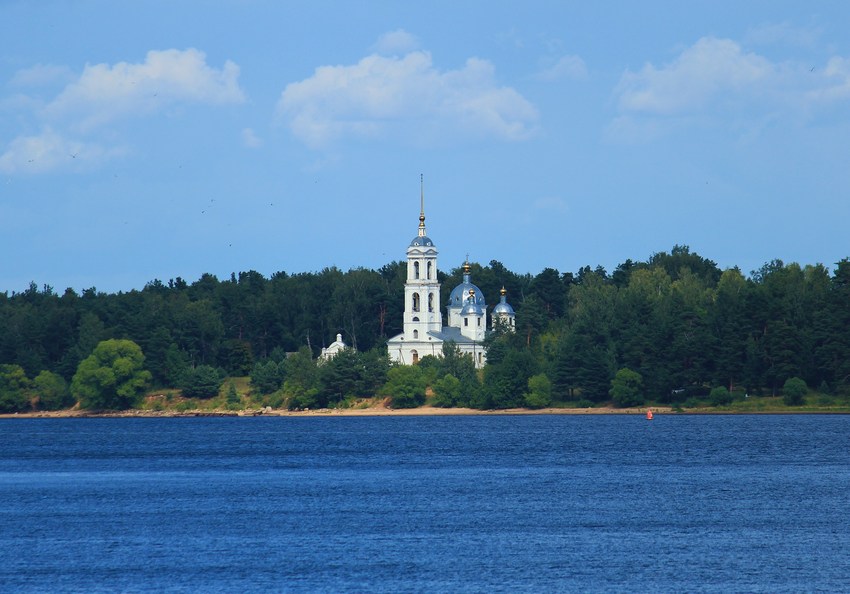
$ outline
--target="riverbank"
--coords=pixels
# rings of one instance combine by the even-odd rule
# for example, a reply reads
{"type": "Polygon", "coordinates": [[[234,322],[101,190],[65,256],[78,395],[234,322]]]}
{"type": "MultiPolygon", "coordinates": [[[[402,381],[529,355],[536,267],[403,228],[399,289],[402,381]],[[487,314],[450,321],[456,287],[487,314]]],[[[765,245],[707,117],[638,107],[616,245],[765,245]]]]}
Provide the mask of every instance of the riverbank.
{"type": "Polygon", "coordinates": [[[19,418],[108,418],[221,417],[271,416],[275,417],[382,416],[458,416],[481,415],[595,415],[617,414],[644,415],[651,408],[654,414],[668,414],[674,411],[669,407],[651,407],[617,408],[608,407],[586,408],[562,408],[482,410],[467,408],[442,408],[427,406],[409,409],[393,409],[381,404],[372,406],[359,408],[330,408],[296,411],[266,407],[261,409],[248,409],[236,411],[226,410],[188,410],[184,411],[131,409],[124,411],[91,411],[79,409],[71,409],[56,411],[41,411],[7,414],[0,414],[0,419],[19,418]]]}
{"type": "Polygon", "coordinates": [[[381,405],[360,408],[330,408],[296,411],[269,408],[240,410],[236,411],[221,409],[187,410],[183,411],[133,409],[122,411],[93,411],[77,409],[0,414],[0,419],[51,418],[171,418],[198,417],[319,417],[424,416],[527,415],[568,415],[587,416],[610,415],[646,415],[647,410],[652,410],[654,415],[674,414],[679,415],[802,414],[850,414],[850,410],[844,407],[814,407],[775,409],[753,409],[715,408],[709,407],[686,409],[674,409],[668,406],[645,406],[630,408],[599,407],[591,408],[563,408],[482,410],[467,408],[440,408],[429,406],[407,409],[394,409],[381,405]]]}

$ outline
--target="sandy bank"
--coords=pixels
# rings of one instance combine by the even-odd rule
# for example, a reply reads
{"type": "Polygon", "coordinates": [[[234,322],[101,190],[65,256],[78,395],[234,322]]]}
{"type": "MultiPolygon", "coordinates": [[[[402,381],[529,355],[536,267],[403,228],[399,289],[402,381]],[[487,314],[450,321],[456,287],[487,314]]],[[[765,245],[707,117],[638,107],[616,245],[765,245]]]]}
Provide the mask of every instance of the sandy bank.
{"type": "MultiPolygon", "coordinates": [[[[526,409],[481,410],[466,408],[439,408],[428,406],[411,409],[393,409],[380,405],[365,408],[347,409],[322,409],[302,411],[290,411],[283,409],[254,409],[239,411],[211,410],[197,410],[180,412],[170,411],[133,410],[106,412],[96,412],[80,410],[45,411],[10,414],[1,414],[0,418],[122,418],[137,417],[141,418],[219,416],[268,416],[291,417],[366,416],[452,416],[475,415],[586,415],[625,414],[646,414],[647,407],[619,409],[606,407],[600,408],[548,408],[532,410],[526,409]]],[[[671,413],[670,407],[651,407],[655,414],[671,413]]]]}

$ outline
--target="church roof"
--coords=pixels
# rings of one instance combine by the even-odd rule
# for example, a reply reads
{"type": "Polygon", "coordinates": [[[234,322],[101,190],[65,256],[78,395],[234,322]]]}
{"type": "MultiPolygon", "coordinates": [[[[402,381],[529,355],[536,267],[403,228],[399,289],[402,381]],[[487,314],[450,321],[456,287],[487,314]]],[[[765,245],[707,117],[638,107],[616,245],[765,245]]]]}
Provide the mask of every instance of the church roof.
{"type": "Polygon", "coordinates": [[[505,314],[514,315],[515,313],[513,309],[506,301],[506,291],[503,286],[500,292],[500,303],[495,306],[493,310],[493,314],[505,314]]]}
{"type": "Polygon", "coordinates": [[[484,310],[482,306],[473,299],[469,299],[464,306],[461,311],[461,316],[472,315],[484,315],[484,310]]]}
{"type": "Polygon", "coordinates": [[[433,243],[431,239],[424,235],[414,237],[410,244],[410,247],[433,247],[433,243]]]}
{"type": "Polygon", "coordinates": [[[513,314],[515,313],[512,307],[508,303],[504,302],[501,302],[495,306],[493,310],[493,314],[503,313],[508,314],[513,314]]]}
{"type": "Polygon", "coordinates": [[[470,268],[468,262],[464,266],[463,282],[454,288],[449,297],[448,307],[453,308],[462,308],[466,306],[471,296],[474,304],[482,308],[486,308],[486,302],[483,293],[480,288],[471,282],[470,277],[470,268]]]}
{"type": "Polygon", "coordinates": [[[452,341],[457,344],[473,344],[478,342],[462,334],[460,328],[444,326],[441,332],[429,332],[427,334],[444,342],[452,341]]]}

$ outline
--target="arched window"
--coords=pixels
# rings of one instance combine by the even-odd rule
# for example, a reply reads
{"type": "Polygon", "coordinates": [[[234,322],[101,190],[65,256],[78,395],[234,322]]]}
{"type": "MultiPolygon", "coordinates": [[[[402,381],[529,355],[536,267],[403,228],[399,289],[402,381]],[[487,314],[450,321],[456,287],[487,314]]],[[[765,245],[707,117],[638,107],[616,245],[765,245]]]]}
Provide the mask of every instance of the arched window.
{"type": "Polygon", "coordinates": [[[429,313],[434,311],[433,297],[434,297],[433,293],[429,293],[428,298],[428,309],[429,313]]]}
{"type": "Polygon", "coordinates": [[[418,312],[420,308],[420,302],[419,295],[418,293],[414,293],[412,299],[412,309],[414,312],[418,312]]]}
{"type": "Polygon", "coordinates": [[[420,265],[418,261],[414,263],[414,279],[419,279],[420,277],[420,265]]]}
{"type": "Polygon", "coordinates": [[[419,333],[417,329],[414,329],[413,332],[413,337],[414,339],[418,339],[419,337],[419,333]]]}
{"type": "Polygon", "coordinates": [[[468,318],[464,318],[464,325],[465,327],[468,326],[468,318]]]}
{"type": "Polygon", "coordinates": [[[412,357],[412,362],[415,364],[419,362],[419,356],[417,351],[415,350],[414,349],[411,353],[412,357]]]}
{"type": "Polygon", "coordinates": [[[481,326],[481,318],[478,318],[477,321],[478,328],[479,327],[481,326]]]}
{"type": "Polygon", "coordinates": [[[432,262],[429,261],[427,264],[427,279],[431,279],[432,277],[432,262]]]}

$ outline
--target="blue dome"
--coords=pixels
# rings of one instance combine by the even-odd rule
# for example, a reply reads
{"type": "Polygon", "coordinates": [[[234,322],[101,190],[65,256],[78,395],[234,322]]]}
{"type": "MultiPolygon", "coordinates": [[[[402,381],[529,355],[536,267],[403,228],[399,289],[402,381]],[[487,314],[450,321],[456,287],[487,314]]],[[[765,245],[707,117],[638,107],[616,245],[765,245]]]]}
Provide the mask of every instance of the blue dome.
{"type": "Polygon", "coordinates": [[[472,315],[476,315],[480,316],[484,315],[484,311],[481,305],[473,300],[468,300],[464,306],[461,311],[461,316],[472,315]]]}
{"type": "Polygon", "coordinates": [[[410,247],[433,247],[433,243],[431,239],[426,236],[417,236],[410,242],[410,247]]]}
{"type": "Polygon", "coordinates": [[[493,310],[493,314],[507,314],[514,315],[514,310],[507,302],[501,302],[495,306],[493,310]]]}
{"type": "Polygon", "coordinates": [[[449,307],[454,307],[459,308],[464,307],[467,303],[471,293],[473,296],[473,302],[480,307],[486,307],[486,302],[482,291],[475,285],[469,281],[469,275],[464,275],[464,282],[455,287],[451,293],[449,299],[449,307]]]}
{"type": "Polygon", "coordinates": [[[506,291],[503,286],[500,292],[500,303],[495,306],[493,310],[493,315],[503,314],[504,315],[514,316],[515,314],[513,309],[506,301],[506,291]]]}

